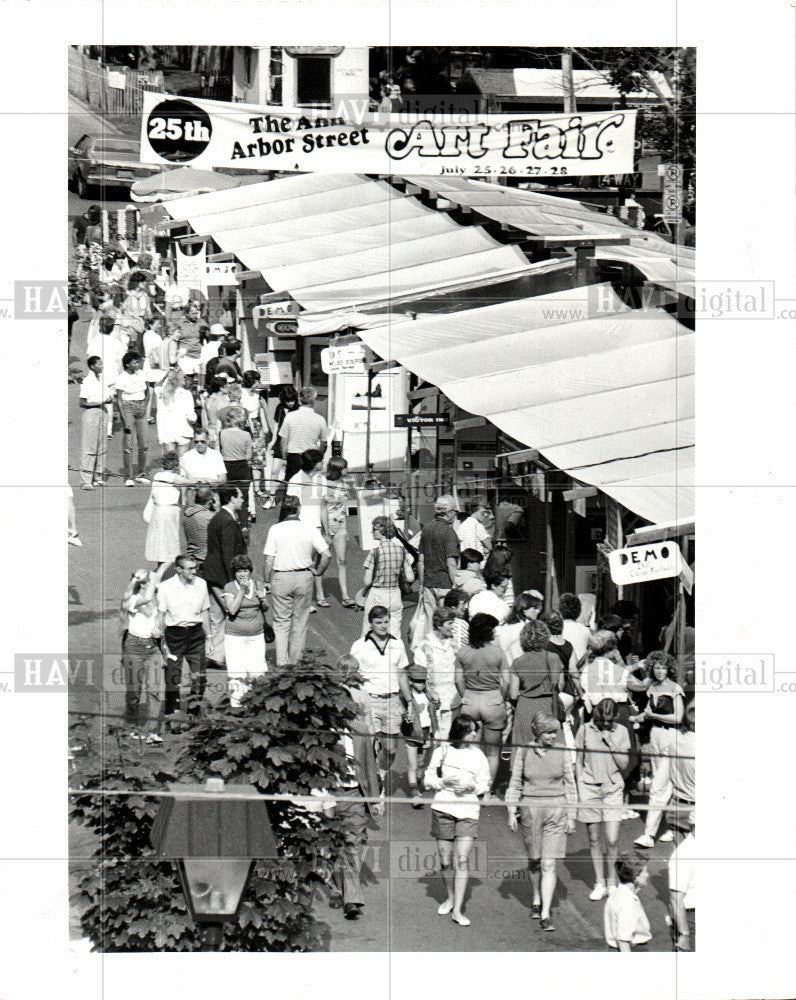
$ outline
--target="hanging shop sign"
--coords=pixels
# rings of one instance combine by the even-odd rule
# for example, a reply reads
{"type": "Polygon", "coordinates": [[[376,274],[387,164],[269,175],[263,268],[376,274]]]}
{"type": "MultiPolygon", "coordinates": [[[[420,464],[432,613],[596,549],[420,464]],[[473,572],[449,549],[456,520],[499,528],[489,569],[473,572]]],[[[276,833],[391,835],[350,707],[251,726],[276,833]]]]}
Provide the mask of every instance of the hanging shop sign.
{"type": "Polygon", "coordinates": [[[619,585],[627,585],[680,576],[684,566],[681,550],[675,541],[664,541],[611,551],[608,557],[610,573],[613,582],[619,585]]]}
{"type": "Polygon", "coordinates": [[[297,329],[297,317],[300,306],[291,298],[255,305],[252,310],[252,318],[255,329],[259,329],[261,322],[269,326],[276,321],[282,321],[292,324],[290,332],[295,333],[297,329]]]}
{"type": "Polygon", "coordinates": [[[632,110],[562,114],[463,114],[459,116],[392,114],[369,111],[358,102],[342,101],[339,107],[320,111],[187,99],[145,91],[143,95],[141,162],[158,164],[189,163],[198,168],[230,167],[269,170],[380,174],[395,172],[426,175],[539,176],[626,174],[633,171],[636,113],[632,110]]]}
{"type": "Polygon", "coordinates": [[[229,262],[208,262],[205,266],[205,284],[213,286],[234,286],[237,284],[236,271],[236,264],[233,260],[229,262]]]}
{"type": "Polygon", "coordinates": [[[366,374],[365,357],[365,347],[362,341],[338,346],[331,346],[322,350],[320,354],[322,371],[327,374],[355,374],[359,375],[366,374]]]}

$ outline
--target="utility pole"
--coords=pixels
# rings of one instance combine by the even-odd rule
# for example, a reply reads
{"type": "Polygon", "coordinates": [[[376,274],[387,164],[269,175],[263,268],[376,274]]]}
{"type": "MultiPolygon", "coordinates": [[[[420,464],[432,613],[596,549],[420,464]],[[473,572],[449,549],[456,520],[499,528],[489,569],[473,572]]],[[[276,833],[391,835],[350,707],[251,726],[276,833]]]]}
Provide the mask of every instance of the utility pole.
{"type": "Polygon", "coordinates": [[[574,86],[572,53],[571,49],[562,49],[561,58],[561,64],[564,98],[564,112],[568,114],[577,112],[574,86]]]}

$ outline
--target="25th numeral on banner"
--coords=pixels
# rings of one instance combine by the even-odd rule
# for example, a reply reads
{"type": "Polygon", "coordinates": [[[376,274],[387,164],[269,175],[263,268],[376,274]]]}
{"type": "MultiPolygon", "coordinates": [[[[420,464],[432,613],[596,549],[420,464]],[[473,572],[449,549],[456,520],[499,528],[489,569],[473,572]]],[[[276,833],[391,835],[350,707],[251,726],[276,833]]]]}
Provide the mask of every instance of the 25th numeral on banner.
{"type": "Polygon", "coordinates": [[[182,139],[191,142],[209,142],[210,136],[209,130],[202,122],[194,120],[182,121],[176,118],[163,118],[155,117],[149,123],[148,136],[150,140],[164,140],[169,139],[174,141],[182,139]]]}

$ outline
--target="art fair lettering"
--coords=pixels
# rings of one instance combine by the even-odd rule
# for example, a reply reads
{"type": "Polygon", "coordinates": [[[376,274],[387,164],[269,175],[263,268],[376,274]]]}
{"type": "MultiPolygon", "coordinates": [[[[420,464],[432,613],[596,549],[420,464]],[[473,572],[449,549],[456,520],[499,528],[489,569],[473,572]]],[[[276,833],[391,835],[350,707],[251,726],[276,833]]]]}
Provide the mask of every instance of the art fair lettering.
{"type": "MultiPolygon", "coordinates": [[[[570,119],[564,129],[554,123],[525,119],[508,121],[505,126],[506,140],[502,153],[503,158],[597,160],[613,150],[613,131],[621,127],[625,119],[624,114],[615,114],[601,121],[583,125],[583,118],[576,116],[570,119]]],[[[489,151],[483,142],[493,127],[485,124],[465,126],[434,126],[428,119],[414,124],[408,133],[400,128],[392,131],[387,135],[386,149],[389,156],[399,161],[412,153],[430,157],[458,157],[465,154],[472,159],[479,159],[489,151]]]]}

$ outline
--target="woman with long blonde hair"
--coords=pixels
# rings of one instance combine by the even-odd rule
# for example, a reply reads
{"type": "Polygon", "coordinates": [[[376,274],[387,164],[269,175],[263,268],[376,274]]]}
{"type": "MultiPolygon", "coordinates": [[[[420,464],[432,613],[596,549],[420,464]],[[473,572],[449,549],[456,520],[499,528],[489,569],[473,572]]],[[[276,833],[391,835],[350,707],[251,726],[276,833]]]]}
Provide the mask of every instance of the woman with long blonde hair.
{"type": "Polygon", "coordinates": [[[197,421],[193,397],[189,390],[185,388],[185,377],[179,368],[172,367],[156,390],[158,402],[156,418],[158,438],[164,454],[174,451],[181,457],[189,447],[193,436],[193,424],[197,421]]]}

